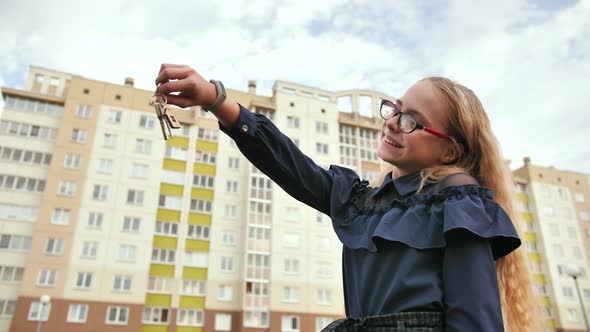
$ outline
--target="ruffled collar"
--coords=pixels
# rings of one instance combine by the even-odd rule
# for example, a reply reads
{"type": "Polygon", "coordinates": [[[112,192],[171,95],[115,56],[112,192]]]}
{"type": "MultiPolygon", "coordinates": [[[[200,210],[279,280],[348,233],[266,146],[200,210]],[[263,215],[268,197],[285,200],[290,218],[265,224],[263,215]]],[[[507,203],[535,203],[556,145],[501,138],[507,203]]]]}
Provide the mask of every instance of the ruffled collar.
{"type": "Polygon", "coordinates": [[[375,190],[370,196],[374,197],[378,195],[389,187],[393,185],[396,190],[400,196],[404,196],[408,194],[417,190],[420,184],[421,177],[420,176],[420,171],[418,171],[413,173],[407,174],[396,179],[392,179],[392,172],[389,172],[386,176],[380,187],[375,190]]]}

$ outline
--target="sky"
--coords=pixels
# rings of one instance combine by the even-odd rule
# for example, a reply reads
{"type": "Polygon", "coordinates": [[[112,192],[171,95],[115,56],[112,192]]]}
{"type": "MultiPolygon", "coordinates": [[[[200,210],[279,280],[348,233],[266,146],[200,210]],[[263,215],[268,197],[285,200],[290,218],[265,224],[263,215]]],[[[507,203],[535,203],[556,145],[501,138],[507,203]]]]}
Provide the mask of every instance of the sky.
{"type": "Polygon", "coordinates": [[[229,88],[246,91],[248,80],[257,80],[259,92],[269,94],[275,80],[284,80],[330,91],[365,89],[400,97],[415,81],[428,76],[445,76],[471,88],[483,102],[505,157],[510,160],[512,169],[522,166],[523,157],[529,156],[534,164],[585,173],[590,173],[590,61],[590,0],[510,0],[488,1],[479,0],[417,1],[276,0],[162,1],[69,1],[65,0],[43,1],[3,1],[0,5],[0,87],[23,88],[29,65],[59,70],[98,80],[121,84],[127,76],[135,78],[135,87],[152,90],[161,63],[178,63],[190,65],[205,77],[219,79],[229,88]]]}

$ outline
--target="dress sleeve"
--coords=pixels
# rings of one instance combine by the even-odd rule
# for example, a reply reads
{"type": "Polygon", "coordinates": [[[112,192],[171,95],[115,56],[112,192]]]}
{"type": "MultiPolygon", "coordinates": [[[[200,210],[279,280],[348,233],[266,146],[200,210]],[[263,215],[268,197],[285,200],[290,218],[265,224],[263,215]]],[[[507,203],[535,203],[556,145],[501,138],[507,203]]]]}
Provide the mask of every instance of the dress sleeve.
{"type": "Polygon", "coordinates": [[[457,331],[474,331],[491,332],[504,331],[498,285],[493,254],[489,239],[478,237],[466,230],[455,232],[448,236],[442,266],[443,273],[446,331],[452,332],[457,331]]]}
{"type": "Polygon", "coordinates": [[[322,168],[306,155],[264,115],[252,113],[240,104],[240,113],[237,123],[231,128],[226,128],[219,124],[221,130],[233,139],[241,152],[251,163],[294,198],[328,215],[332,216],[331,209],[336,209],[341,205],[345,204],[348,199],[344,193],[350,192],[360,181],[355,172],[347,168],[332,166],[327,170],[322,168]],[[339,193],[336,197],[332,197],[332,192],[339,193]]]}

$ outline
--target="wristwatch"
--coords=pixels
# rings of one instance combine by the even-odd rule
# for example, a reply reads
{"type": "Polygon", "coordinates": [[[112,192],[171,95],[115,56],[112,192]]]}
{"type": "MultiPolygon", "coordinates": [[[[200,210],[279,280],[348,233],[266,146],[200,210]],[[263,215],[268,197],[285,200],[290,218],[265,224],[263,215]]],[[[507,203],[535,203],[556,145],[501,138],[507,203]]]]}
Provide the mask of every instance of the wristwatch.
{"type": "Polygon", "coordinates": [[[217,92],[217,98],[213,104],[207,107],[203,106],[202,108],[206,111],[210,111],[213,112],[217,110],[225,100],[227,96],[227,94],[223,84],[221,81],[211,79],[210,82],[214,84],[216,88],[217,92]]]}

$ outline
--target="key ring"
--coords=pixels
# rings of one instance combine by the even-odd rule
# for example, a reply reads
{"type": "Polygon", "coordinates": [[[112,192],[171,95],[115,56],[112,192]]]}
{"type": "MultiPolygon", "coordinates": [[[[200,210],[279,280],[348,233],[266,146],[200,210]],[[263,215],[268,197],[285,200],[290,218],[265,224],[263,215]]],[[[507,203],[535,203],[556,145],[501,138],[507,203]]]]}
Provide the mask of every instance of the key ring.
{"type": "Polygon", "coordinates": [[[165,94],[159,93],[156,92],[150,99],[149,101],[149,105],[151,106],[155,106],[156,104],[160,104],[162,105],[167,104],[167,98],[165,94]]]}

